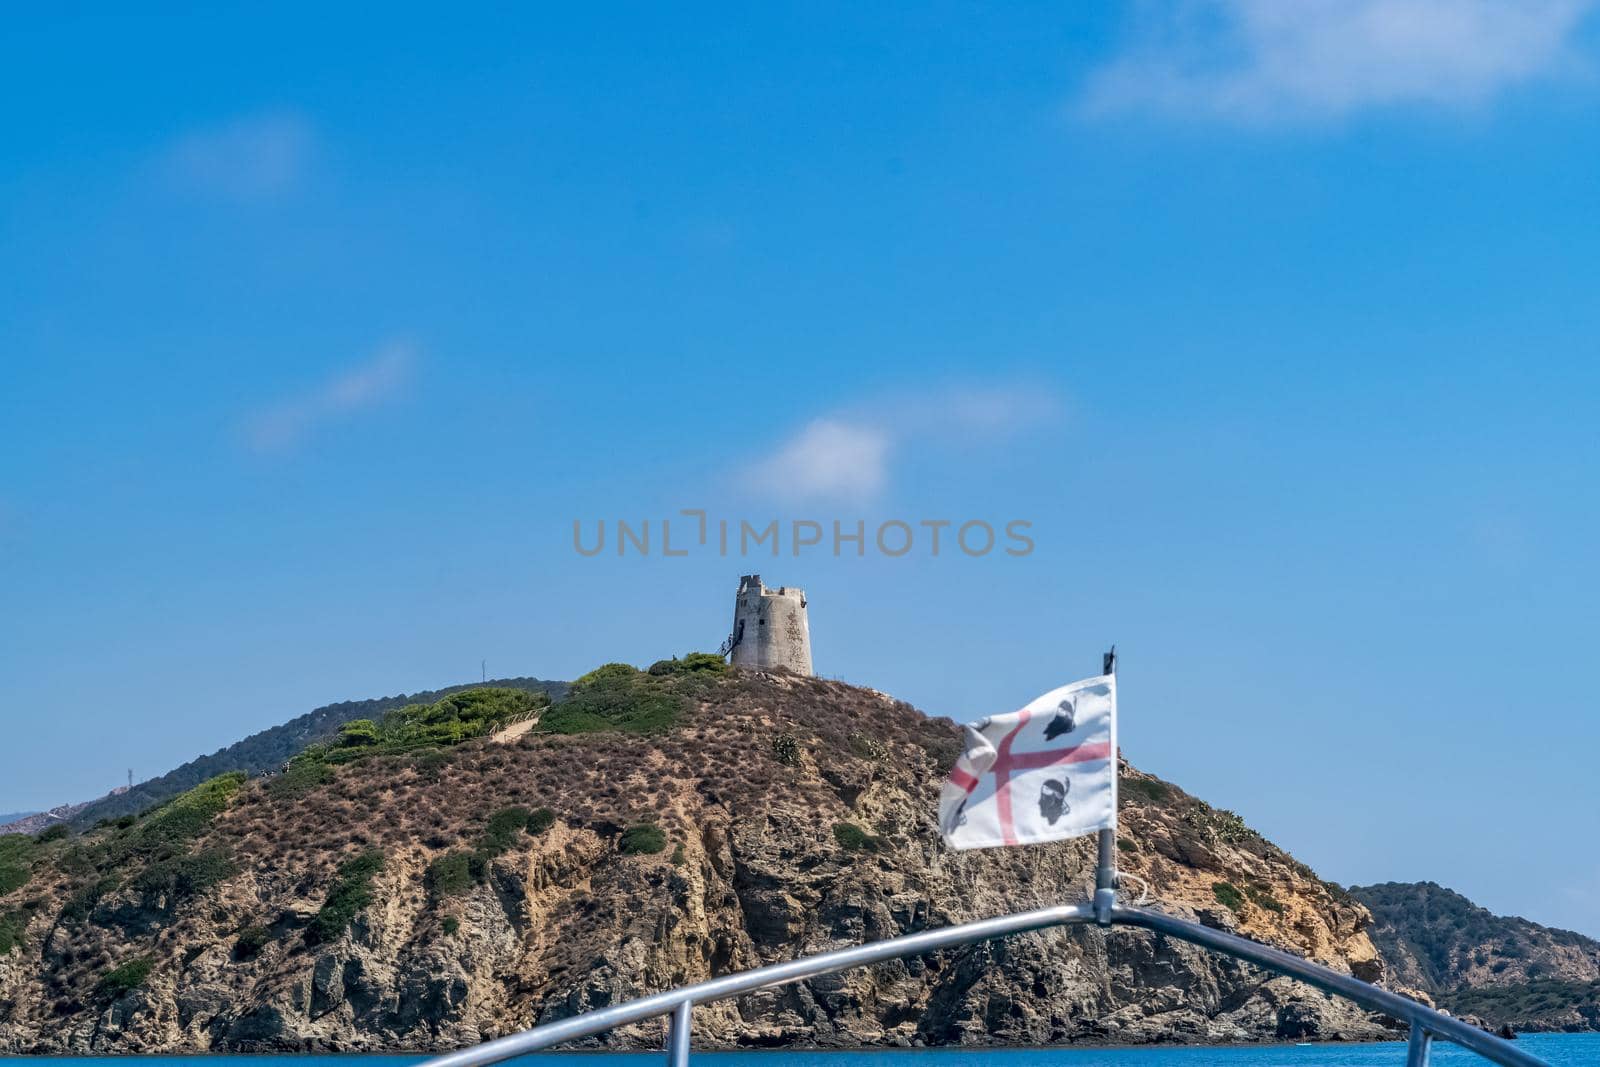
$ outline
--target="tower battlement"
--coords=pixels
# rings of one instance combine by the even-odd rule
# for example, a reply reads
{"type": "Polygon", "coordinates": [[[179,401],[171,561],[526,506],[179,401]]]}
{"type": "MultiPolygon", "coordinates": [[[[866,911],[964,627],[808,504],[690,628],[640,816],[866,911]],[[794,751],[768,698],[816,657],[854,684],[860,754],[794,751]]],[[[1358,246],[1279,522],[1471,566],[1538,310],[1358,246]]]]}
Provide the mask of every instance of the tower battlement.
{"type": "Polygon", "coordinates": [[[813,673],[806,599],[803,589],[791,587],[767,588],[758,574],[741,576],[736,599],[735,614],[729,649],[730,661],[736,666],[758,669],[784,668],[795,673],[809,676],[813,673]]]}

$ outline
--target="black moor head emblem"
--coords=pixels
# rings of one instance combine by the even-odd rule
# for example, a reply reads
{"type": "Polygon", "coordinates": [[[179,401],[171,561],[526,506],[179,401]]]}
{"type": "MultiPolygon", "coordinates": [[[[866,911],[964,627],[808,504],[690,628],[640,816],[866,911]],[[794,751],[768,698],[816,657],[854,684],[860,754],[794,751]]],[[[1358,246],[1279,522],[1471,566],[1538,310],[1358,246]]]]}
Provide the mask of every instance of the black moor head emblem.
{"type": "Polygon", "coordinates": [[[1045,729],[1045,737],[1047,741],[1053,740],[1057,737],[1071,732],[1075,727],[1075,707],[1071,699],[1060,701],[1057,710],[1045,729]]]}
{"type": "Polygon", "coordinates": [[[1070,810],[1066,798],[1071,783],[1067,780],[1048,779],[1042,784],[1038,801],[1041,815],[1049,824],[1054,825],[1064,813],[1070,810]]]}

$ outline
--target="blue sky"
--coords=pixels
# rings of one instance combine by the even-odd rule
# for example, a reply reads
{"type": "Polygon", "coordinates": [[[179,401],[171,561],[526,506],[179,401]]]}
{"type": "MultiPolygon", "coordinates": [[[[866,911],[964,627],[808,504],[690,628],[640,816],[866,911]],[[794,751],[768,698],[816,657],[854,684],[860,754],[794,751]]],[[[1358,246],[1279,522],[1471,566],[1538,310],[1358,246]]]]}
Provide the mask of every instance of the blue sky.
{"type": "Polygon", "coordinates": [[[1334,880],[1437,879],[1492,907],[1600,935],[1600,857],[1595,854],[1597,491],[1600,41],[1590,3],[1376,0],[1295,5],[1218,2],[862,10],[859,5],[572,12],[393,9],[381,21],[313,8],[225,8],[165,20],[83,12],[16,16],[0,47],[0,520],[0,705],[9,727],[0,811],[85,799],[323,704],[506,674],[569,678],[605,660],[648,661],[721,641],[740,572],[809,590],[817,669],[961,719],[1012,708],[1123,649],[1123,745],[1131,760],[1246,818],[1334,880]],[[656,521],[690,507],[735,520],[1031,522],[1030,555],[784,553],[779,559],[576,554],[572,522],[656,521]]]}

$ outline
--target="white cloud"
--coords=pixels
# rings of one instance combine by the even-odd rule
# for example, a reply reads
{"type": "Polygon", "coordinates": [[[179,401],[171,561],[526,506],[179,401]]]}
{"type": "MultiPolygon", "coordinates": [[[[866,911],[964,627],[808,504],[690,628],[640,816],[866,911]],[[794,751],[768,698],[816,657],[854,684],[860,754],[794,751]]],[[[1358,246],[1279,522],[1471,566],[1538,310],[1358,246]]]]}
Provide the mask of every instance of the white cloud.
{"type": "Polygon", "coordinates": [[[888,461],[893,442],[890,434],[881,428],[822,418],[810,423],[768,458],[754,465],[747,478],[753,486],[777,491],[781,495],[803,498],[831,497],[864,498],[877,495],[888,481],[888,461]]]}
{"type": "Polygon", "coordinates": [[[930,441],[957,441],[963,446],[1001,438],[1060,412],[1061,404],[1049,390],[1000,387],[903,393],[812,420],[767,456],[744,469],[742,480],[746,487],[762,494],[797,501],[840,499],[860,501],[879,496],[890,484],[894,459],[910,450],[904,446],[930,441]]]}
{"type": "Polygon", "coordinates": [[[169,146],[159,158],[159,170],[169,182],[180,189],[244,201],[268,198],[291,190],[301,181],[310,160],[314,139],[310,124],[302,117],[289,113],[268,113],[240,118],[186,135],[169,146]]]}
{"type": "Polygon", "coordinates": [[[263,453],[290,451],[299,446],[324,425],[382,404],[398,393],[410,379],[416,360],[415,350],[408,344],[396,342],[382,347],[369,360],[327,381],[307,392],[262,409],[249,416],[242,426],[244,440],[252,450],[263,453]]]}
{"type": "Polygon", "coordinates": [[[1454,107],[1476,105],[1509,88],[1540,79],[1566,77],[1586,68],[1572,40],[1595,0],[1167,0],[1149,6],[1136,41],[1127,52],[1091,75],[1080,104],[1086,114],[1147,110],[1250,123],[1337,119],[1364,109],[1411,105],[1454,107]]]}

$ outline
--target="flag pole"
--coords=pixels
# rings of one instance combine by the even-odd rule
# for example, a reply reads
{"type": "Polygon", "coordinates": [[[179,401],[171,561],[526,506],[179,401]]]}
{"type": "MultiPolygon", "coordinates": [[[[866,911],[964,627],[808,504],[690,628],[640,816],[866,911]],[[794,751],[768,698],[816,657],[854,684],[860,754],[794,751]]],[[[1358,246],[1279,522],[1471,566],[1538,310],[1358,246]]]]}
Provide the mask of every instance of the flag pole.
{"type": "MultiPolygon", "coordinates": [[[[1098,855],[1094,909],[1096,921],[1103,926],[1110,926],[1118,879],[1116,867],[1116,849],[1115,806],[1117,798],[1116,779],[1118,772],[1118,756],[1116,744],[1116,731],[1113,717],[1111,764],[1113,779],[1113,828],[1100,830],[1097,837],[1098,855]]],[[[1116,671],[1116,652],[1114,644],[1111,649],[1102,656],[1102,675],[1114,675],[1116,671]]]]}

